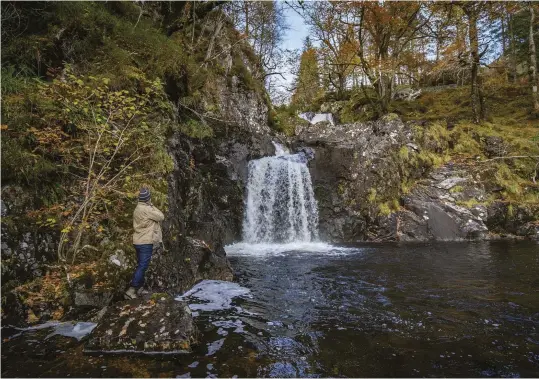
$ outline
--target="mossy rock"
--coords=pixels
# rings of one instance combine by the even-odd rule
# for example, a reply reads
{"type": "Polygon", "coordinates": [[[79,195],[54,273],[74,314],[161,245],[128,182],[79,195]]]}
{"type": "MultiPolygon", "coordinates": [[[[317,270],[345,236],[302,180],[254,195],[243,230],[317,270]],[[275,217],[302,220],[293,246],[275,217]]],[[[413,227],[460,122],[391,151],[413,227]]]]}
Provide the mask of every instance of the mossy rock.
{"type": "MultiPolygon", "coordinates": [[[[164,300],[145,299],[138,299],[120,302],[110,306],[92,333],[85,347],[85,353],[104,354],[132,354],[136,353],[147,354],[183,354],[192,352],[192,345],[198,341],[198,331],[194,323],[190,308],[185,304],[168,297],[164,300]]],[[[162,294],[155,294],[162,298],[162,294]]]]}

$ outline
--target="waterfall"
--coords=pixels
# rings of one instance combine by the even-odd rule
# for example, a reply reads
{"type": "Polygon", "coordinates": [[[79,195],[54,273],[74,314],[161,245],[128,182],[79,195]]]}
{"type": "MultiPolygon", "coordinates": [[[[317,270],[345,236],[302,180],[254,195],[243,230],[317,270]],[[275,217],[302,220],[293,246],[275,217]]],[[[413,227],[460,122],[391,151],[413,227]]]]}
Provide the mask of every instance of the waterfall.
{"type": "Polygon", "coordinates": [[[280,144],[276,144],[276,155],[248,162],[248,175],[246,209],[243,226],[243,236],[244,242],[253,243],[273,243],[310,242],[318,239],[318,209],[312,186],[310,174],[307,165],[307,159],[303,153],[289,154],[280,144]]]}

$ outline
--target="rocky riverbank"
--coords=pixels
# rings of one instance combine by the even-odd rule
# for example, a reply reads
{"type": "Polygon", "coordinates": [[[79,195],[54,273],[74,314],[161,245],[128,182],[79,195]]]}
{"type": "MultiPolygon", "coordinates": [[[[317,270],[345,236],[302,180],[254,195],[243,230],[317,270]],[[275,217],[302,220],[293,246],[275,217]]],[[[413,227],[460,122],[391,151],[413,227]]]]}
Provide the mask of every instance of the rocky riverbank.
{"type": "MultiPolygon", "coordinates": [[[[450,146],[460,142],[449,140],[448,133],[441,126],[421,125],[414,122],[403,123],[398,116],[390,114],[374,122],[332,125],[321,123],[302,129],[290,142],[298,151],[309,147],[314,153],[314,158],[309,164],[320,211],[320,233],[323,239],[335,242],[370,241],[417,241],[434,240],[451,241],[498,238],[539,238],[539,206],[535,204],[521,204],[510,200],[506,191],[514,190],[510,181],[502,179],[512,176],[506,167],[480,157],[470,159],[450,155],[450,146]],[[430,130],[446,135],[447,141],[430,130]]],[[[503,139],[483,138],[478,135],[472,142],[482,148],[486,158],[499,153],[503,139]]],[[[532,195],[537,192],[537,187],[530,186],[524,190],[532,195]]]]}

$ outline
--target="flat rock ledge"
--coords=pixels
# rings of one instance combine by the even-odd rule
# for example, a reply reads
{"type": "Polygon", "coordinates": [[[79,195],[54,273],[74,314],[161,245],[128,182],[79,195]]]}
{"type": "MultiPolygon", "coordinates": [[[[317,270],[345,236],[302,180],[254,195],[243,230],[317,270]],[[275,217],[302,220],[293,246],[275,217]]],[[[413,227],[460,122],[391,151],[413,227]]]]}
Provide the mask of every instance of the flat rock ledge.
{"type": "Polygon", "coordinates": [[[88,354],[134,354],[169,355],[190,353],[192,344],[197,342],[198,332],[194,324],[190,309],[186,304],[175,300],[165,294],[152,294],[150,298],[125,301],[117,303],[107,308],[96,327],[91,334],[85,346],[84,352],[88,354]]]}

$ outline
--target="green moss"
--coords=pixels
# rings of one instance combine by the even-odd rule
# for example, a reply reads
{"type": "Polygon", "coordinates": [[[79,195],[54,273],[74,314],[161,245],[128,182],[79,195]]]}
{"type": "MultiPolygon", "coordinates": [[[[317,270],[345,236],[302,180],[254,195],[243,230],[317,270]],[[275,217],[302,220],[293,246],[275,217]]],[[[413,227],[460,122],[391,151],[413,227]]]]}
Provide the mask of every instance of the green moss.
{"type": "Polygon", "coordinates": [[[421,150],[423,151],[419,152],[417,156],[418,160],[428,167],[438,167],[442,165],[446,162],[448,157],[444,154],[445,155],[440,155],[429,151],[421,150]]]}
{"type": "Polygon", "coordinates": [[[389,113],[383,116],[382,115],[382,120],[389,122],[391,121],[395,121],[400,119],[399,115],[395,113],[389,113]]]}
{"type": "Polygon", "coordinates": [[[153,293],[150,298],[151,300],[155,301],[159,301],[163,298],[166,300],[173,298],[168,294],[166,293],[153,293]]]}
{"type": "Polygon", "coordinates": [[[399,157],[402,161],[407,161],[409,158],[409,150],[407,146],[402,146],[399,151],[398,153],[399,157]]]}
{"type": "Polygon", "coordinates": [[[339,194],[342,195],[345,193],[345,184],[343,182],[339,182],[337,189],[339,194]]]}
{"type": "Polygon", "coordinates": [[[510,195],[520,195],[523,191],[522,187],[524,180],[514,173],[514,171],[510,169],[508,165],[503,163],[497,165],[497,170],[495,174],[495,180],[497,184],[503,188],[510,195]]]}
{"type": "Polygon", "coordinates": [[[377,193],[376,189],[374,188],[370,188],[368,192],[367,200],[371,203],[374,203],[376,201],[377,193]]]}
{"type": "Polygon", "coordinates": [[[406,194],[410,193],[412,186],[413,188],[413,183],[411,183],[408,179],[404,179],[401,183],[400,189],[402,194],[406,194]]]}
{"type": "Polygon", "coordinates": [[[383,203],[378,206],[379,212],[379,214],[386,216],[392,213],[390,206],[386,203],[383,203]]]}
{"type": "Polygon", "coordinates": [[[302,119],[297,116],[298,110],[294,105],[286,106],[288,105],[283,105],[275,108],[270,111],[270,117],[272,121],[269,126],[278,131],[283,133],[288,136],[294,136],[297,125],[304,128],[310,125],[308,121],[302,119]]]}
{"type": "Polygon", "coordinates": [[[202,139],[206,138],[213,137],[214,133],[212,128],[207,123],[192,119],[191,119],[183,123],[179,124],[179,130],[189,136],[193,138],[202,139]]]}
{"type": "Polygon", "coordinates": [[[514,215],[514,208],[512,204],[509,204],[507,208],[507,218],[512,218],[514,215]]]}
{"type": "Polygon", "coordinates": [[[476,206],[477,205],[482,204],[474,198],[471,198],[471,199],[459,201],[455,202],[459,205],[463,206],[467,208],[472,208],[476,206]]]}
{"type": "Polygon", "coordinates": [[[462,186],[458,185],[457,185],[453,187],[448,191],[451,193],[458,193],[462,192],[464,188],[462,186]]]}

